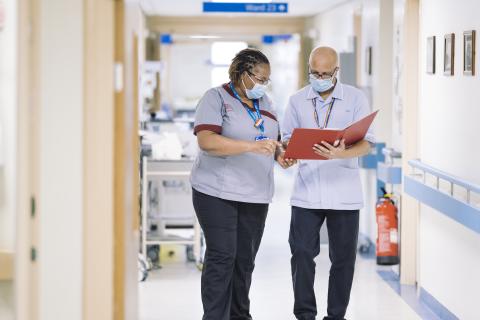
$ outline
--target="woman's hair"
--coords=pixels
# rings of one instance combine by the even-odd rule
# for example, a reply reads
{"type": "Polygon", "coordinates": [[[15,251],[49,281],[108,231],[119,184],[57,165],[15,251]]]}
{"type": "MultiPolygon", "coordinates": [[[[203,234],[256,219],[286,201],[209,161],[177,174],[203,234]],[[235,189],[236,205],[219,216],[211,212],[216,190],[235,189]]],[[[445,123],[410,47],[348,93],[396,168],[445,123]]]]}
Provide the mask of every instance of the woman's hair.
{"type": "Polygon", "coordinates": [[[262,52],[257,49],[247,48],[237,53],[233,59],[231,64],[229,68],[229,76],[230,80],[236,83],[240,81],[241,76],[245,71],[250,72],[256,65],[261,64],[269,64],[269,60],[262,52]]]}

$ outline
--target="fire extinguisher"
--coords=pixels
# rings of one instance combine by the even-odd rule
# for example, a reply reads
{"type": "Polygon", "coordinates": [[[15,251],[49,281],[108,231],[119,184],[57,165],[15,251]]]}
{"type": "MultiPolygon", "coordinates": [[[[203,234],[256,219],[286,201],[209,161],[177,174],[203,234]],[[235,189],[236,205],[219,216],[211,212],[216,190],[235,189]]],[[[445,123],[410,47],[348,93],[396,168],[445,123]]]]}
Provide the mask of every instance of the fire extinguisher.
{"type": "Polygon", "coordinates": [[[398,246],[398,211],[392,198],[392,194],[387,193],[383,187],[382,189],[384,194],[378,201],[376,207],[377,235],[376,248],[377,264],[382,265],[395,265],[399,263],[398,246]]]}

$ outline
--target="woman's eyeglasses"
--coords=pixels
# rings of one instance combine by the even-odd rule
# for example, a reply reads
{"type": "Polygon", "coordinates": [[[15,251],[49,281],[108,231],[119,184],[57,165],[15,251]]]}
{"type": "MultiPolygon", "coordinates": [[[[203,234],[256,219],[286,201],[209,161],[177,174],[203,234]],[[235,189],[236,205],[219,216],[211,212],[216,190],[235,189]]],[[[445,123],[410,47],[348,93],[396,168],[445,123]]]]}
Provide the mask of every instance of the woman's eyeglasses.
{"type": "Polygon", "coordinates": [[[262,79],[256,75],[251,72],[247,71],[247,73],[255,78],[259,84],[264,85],[268,85],[272,82],[271,81],[270,79],[265,79],[267,80],[262,79]]]}

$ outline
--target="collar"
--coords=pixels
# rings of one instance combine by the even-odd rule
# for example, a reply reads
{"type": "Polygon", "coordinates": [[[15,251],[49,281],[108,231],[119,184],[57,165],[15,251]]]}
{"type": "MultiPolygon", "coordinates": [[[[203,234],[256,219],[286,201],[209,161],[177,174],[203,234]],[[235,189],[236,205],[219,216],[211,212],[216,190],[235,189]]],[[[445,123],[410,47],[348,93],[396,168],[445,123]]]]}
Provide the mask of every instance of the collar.
{"type": "MultiPolygon", "coordinates": [[[[343,100],[344,96],[344,90],[343,85],[337,78],[337,82],[333,91],[330,97],[331,98],[332,97],[336,99],[343,100]]],[[[318,92],[313,89],[311,85],[306,86],[308,89],[306,98],[307,100],[311,100],[317,98],[321,101],[323,101],[323,99],[318,92]]]]}
{"type": "Polygon", "coordinates": [[[228,93],[234,98],[235,98],[235,96],[230,87],[230,82],[226,83],[225,82],[222,86],[224,90],[228,93]]]}

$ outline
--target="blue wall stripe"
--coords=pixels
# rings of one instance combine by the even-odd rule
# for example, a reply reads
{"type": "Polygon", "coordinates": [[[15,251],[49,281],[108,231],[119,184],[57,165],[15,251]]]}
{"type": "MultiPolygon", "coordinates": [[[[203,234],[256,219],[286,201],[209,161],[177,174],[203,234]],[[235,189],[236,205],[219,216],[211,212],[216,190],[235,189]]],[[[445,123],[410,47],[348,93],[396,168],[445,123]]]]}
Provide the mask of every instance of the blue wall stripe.
{"type": "Polygon", "coordinates": [[[416,292],[416,287],[412,285],[404,285],[400,284],[398,276],[393,271],[379,270],[377,272],[382,279],[413,309],[422,319],[431,320],[443,320],[438,316],[424,304],[420,300],[416,292]]]}
{"type": "Polygon", "coordinates": [[[382,162],[379,162],[377,168],[377,175],[378,179],[388,184],[401,184],[402,180],[402,171],[401,167],[393,166],[386,164],[382,162]]]}
{"type": "Polygon", "coordinates": [[[432,310],[435,314],[439,316],[440,319],[445,320],[458,320],[459,318],[457,317],[449,310],[437,300],[429,293],[423,288],[421,286],[420,291],[420,300],[432,310]]]}
{"type": "Polygon", "coordinates": [[[457,222],[474,231],[480,234],[480,209],[455,198],[443,192],[422,183],[409,176],[404,176],[404,191],[411,196],[415,198],[419,201],[446,215],[457,222]]]}
{"type": "Polygon", "coordinates": [[[416,287],[412,285],[404,285],[400,284],[399,278],[393,271],[381,270],[377,270],[378,275],[413,309],[422,319],[429,320],[458,320],[458,318],[424,289],[420,287],[420,296],[417,296],[416,287]]]}

